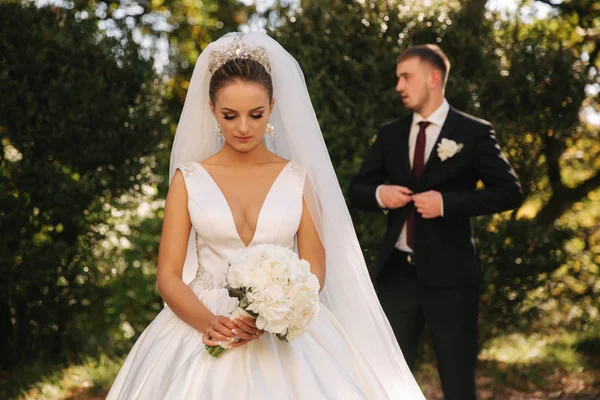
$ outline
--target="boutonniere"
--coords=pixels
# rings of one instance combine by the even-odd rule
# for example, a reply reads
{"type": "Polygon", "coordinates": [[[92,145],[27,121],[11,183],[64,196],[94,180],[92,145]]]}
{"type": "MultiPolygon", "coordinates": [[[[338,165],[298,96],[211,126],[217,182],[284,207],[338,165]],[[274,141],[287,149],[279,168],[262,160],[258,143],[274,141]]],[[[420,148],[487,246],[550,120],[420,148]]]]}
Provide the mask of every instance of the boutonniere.
{"type": "Polygon", "coordinates": [[[437,150],[438,156],[442,162],[452,157],[461,151],[463,147],[462,143],[457,144],[455,141],[449,139],[443,138],[439,144],[437,150]]]}

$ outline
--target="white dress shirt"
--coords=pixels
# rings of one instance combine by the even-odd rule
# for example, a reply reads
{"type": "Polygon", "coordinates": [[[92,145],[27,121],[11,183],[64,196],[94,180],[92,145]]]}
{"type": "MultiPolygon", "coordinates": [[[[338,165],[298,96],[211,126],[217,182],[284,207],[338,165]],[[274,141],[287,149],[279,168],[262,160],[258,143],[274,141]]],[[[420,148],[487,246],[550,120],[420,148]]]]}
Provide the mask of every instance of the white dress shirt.
{"type": "MultiPolygon", "coordinates": [[[[419,127],[418,123],[422,121],[427,121],[431,123],[425,130],[426,136],[426,142],[424,158],[424,162],[426,163],[434,147],[449,112],[450,106],[445,98],[443,102],[428,118],[423,118],[419,113],[413,113],[413,117],[409,137],[409,160],[411,169],[413,165],[414,155],[419,127]]],[[[407,225],[405,222],[395,247],[402,251],[411,253],[414,251],[407,245],[407,225]]],[[[381,208],[385,208],[380,198],[379,193],[383,185],[379,185],[376,190],[376,198],[378,203],[381,208]]],[[[443,200],[442,198],[441,210],[441,214],[443,218],[443,200]]]]}

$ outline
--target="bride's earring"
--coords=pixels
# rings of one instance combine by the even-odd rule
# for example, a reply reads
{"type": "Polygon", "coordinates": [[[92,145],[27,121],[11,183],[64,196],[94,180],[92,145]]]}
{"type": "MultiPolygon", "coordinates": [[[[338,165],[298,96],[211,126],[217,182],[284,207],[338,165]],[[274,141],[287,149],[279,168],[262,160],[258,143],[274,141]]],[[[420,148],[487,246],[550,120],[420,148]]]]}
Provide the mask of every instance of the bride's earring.
{"type": "Polygon", "coordinates": [[[269,122],[267,125],[265,134],[272,140],[274,140],[275,133],[274,128],[274,126],[269,122]]]}
{"type": "Polygon", "coordinates": [[[217,122],[215,131],[220,142],[221,142],[223,137],[222,136],[222,132],[219,123],[217,122]]]}

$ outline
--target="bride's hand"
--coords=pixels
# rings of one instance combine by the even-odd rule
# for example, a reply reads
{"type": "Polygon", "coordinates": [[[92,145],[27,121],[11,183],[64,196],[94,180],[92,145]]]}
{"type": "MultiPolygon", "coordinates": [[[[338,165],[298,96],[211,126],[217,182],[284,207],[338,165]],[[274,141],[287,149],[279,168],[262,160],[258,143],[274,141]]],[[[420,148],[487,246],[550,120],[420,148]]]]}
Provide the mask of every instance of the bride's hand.
{"type": "Polygon", "coordinates": [[[256,322],[255,318],[242,316],[231,321],[236,325],[236,329],[232,331],[245,342],[249,342],[258,338],[265,332],[260,330],[256,327],[256,322]]]}
{"type": "Polygon", "coordinates": [[[236,331],[236,325],[227,317],[220,315],[216,315],[209,321],[208,328],[204,331],[203,340],[204,345],[215,346],[219,345],[219,342],[224,342],[233,339],[237,339],[239,336],[233,331],[236,331]]]}
{"type": "Polygon", "coordinates": [[[239,347],[259,338],[263,335],[264,331],[257,329],[255,323],[255,319],[250,317],[242,317],[231,320],[238,328],[231,330],[238,336],[238,340],[231,344],[231,348],[239,347]]]}

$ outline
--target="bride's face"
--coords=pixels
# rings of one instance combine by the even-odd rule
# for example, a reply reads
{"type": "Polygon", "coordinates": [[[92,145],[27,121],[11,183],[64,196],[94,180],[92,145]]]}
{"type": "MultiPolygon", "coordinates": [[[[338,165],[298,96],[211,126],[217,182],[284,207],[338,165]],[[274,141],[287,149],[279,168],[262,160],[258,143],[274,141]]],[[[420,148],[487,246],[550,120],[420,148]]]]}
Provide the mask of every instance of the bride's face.
{"type": "Polygon", "coordinates": [[[263,86],[257,83],[236,81],[227,85],[216,94],[215,103],[210,105],[212,112],[220,126],[225,143],[238,151],[247,153],[262,144],[267,125],[273,108],[274,100],[269,98],[269,94],[263,86]]]}

